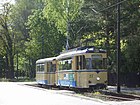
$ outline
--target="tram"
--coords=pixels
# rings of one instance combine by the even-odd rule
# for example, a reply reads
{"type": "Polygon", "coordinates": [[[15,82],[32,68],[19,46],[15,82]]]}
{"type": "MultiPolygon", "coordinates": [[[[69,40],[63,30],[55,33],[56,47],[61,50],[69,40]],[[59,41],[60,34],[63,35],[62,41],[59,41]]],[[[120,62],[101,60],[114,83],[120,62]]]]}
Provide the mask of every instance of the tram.
{"type": "Polygon", "coordinates": [[[56,59],[55,61],[56,58],[55,57],[51,57],[51,58],[40,59],[36,61],[36,80],[38,84],[43,85],[54,85],[55,81],[55,77],[56,65],[56,59]]]}
{"type": "Polygon", "coordinates": [[[93,46],[89,46],[87,47],[83,47],[77,48],[70,50],[62,52],[56,57],[51,58],[41,59],[36,62],[36,69],[37,67],[36,77],[37,83],[41,84],[52,85],[54,84],[59,87],[63,87],[82,88],[89,88],[98,87],[102,88],[106,87],[107,83],[107,54],[105,50],[99,49],[95,49],[95,47],[93,46]]]}
{"type": "Polygon", "coordinates": [[[64,86],[78,88],[89,88],[98,86],[99,87],[106,87],[107,83],[107,55],[105,50],[100,49],[98,50],[93,47],[94,46],[90,46],[88,47],[83,47],[61,53],[57,58],[58,66],[56,73],[56,78],[57,78],[56,82],[58,86],[64,86]]]}

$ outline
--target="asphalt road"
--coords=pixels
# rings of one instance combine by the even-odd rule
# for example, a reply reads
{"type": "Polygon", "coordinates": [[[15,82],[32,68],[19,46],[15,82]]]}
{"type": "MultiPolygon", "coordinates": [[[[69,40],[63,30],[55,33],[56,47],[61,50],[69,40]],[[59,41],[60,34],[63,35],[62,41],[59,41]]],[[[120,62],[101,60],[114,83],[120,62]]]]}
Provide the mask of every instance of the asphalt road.
{"type": "Polygon", "coordinates": [[[97,99],[92,99],[81,96],[76,96],[71,93],[69,92],[71,91],[59,90],[53,90],[41,89],[36,87],[36,88],[29,86],[23,84],[25,83],[4,82],[0,82],[0,105],[133,105],[140,105],[140,101],[135,100],[137,101],[117,102],[113,101],[113,102],[106,101],[102,101],[97,99]]]}
{"type": "Polygon", "coordinates": [[[50,90],[46,90],[48,91],[42,89],[29,87],[29,86],[22,85],[18,83],[8,82],[1,82],[0,85],[0,105],[107,105],[107,104],[100,102],[96,102],[92,100],[89,100],[77,97],[69,96],[62,94],[60,94],[56,92],[50,90]]]}

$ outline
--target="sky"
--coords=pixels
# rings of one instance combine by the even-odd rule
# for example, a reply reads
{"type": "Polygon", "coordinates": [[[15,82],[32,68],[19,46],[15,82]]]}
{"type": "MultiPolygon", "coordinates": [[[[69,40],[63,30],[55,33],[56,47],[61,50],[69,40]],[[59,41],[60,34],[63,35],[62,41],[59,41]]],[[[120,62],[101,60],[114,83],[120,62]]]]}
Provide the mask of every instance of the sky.
{"type": "Polygon", "coordinates": [[[9,2],[13,4],[15,3],[15,0],[0,0],[0,5],[2,3],[9,2]]]}
{"type": "Polygon", "coordinates": [[[0,0],[0,11],[2,8],[2,4],[7,3],[5,2],[10,2],[11,4],[15,4],[15,0],[0,0]]]}

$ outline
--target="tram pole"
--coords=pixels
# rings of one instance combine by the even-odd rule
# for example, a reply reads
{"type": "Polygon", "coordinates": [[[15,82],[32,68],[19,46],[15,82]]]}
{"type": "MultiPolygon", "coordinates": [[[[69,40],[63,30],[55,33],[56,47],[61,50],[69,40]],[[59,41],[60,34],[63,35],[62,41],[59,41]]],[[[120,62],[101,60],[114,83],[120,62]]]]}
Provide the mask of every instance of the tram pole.
{"type": "MultiPolygon", "coordinates": [[[[117,7],[117,91],[119,94],[121,89],[120,88],[120,4],[118,4],[117,7]]],[[[121,0],[117,0],[117,3],[121,2],[119,1],[121,0]]]]}

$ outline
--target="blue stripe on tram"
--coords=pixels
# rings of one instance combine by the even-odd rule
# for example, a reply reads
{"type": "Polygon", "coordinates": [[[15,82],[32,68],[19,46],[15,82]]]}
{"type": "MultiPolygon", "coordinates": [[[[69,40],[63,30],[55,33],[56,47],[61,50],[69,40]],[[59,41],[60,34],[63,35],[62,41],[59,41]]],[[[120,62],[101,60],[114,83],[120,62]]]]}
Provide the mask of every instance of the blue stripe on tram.
{"type": "Polygon", "coordinates": [[[76,87],[76,81],[64,80],[58,80],[58,85],[61,86],[65,86],[76,87]]]}
{"type": "Polygon", "coordinates": [[[37,80],[38,85],[39,84],[42,84],[47,85],[48,84],[48,80],[37,80]]]}

